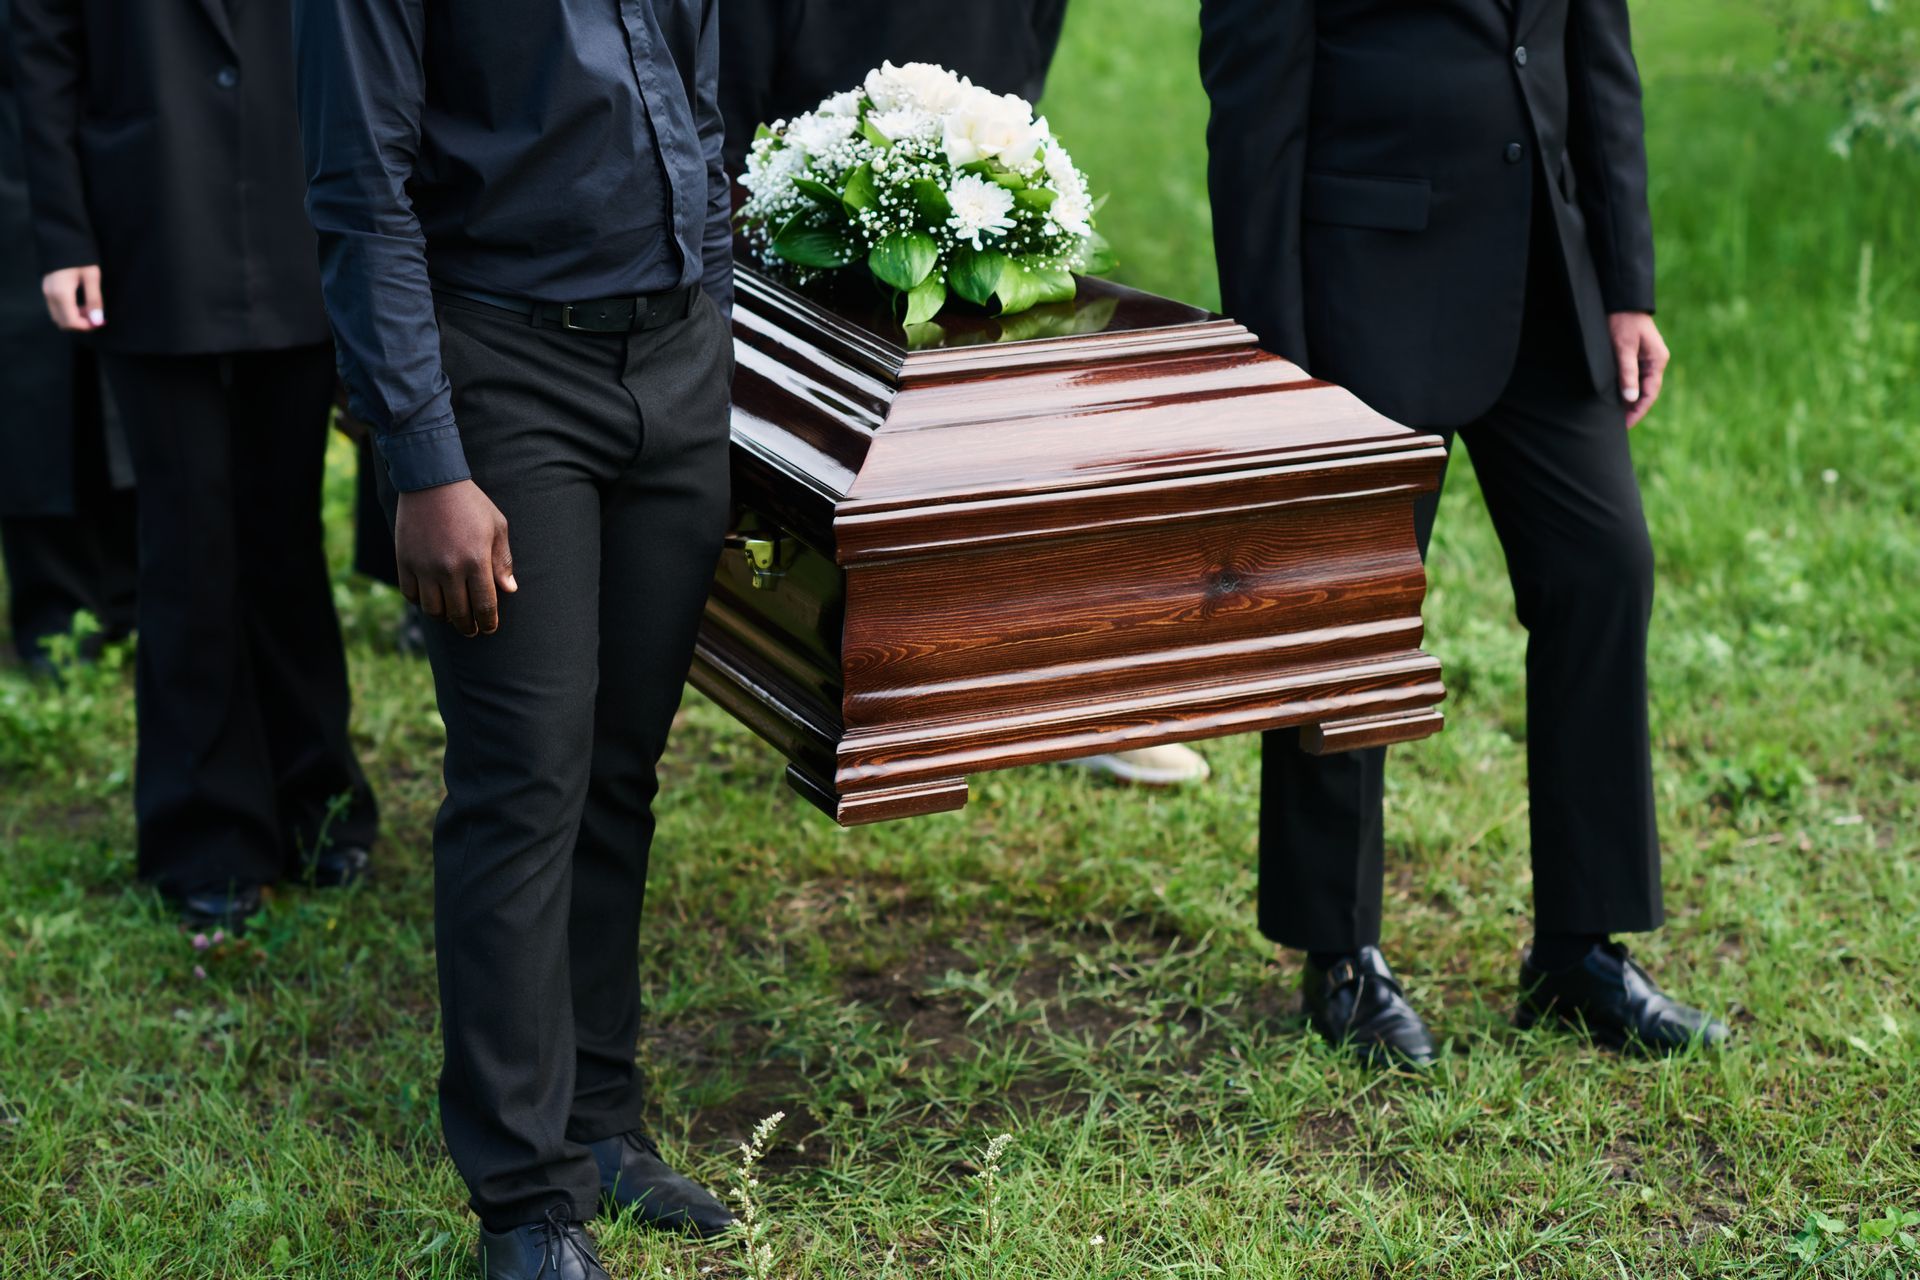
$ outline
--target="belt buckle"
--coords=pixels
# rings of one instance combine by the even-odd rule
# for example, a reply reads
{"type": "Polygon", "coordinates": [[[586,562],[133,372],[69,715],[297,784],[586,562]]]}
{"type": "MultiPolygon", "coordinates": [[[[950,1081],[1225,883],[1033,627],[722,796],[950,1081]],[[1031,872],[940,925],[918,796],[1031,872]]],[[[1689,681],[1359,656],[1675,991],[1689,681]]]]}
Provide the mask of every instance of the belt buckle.
{"type": "Polygon", "coordinates": [[[566,331],[585,332],[591,331],[584,326],[576,325],[573,319],[575,304],[563,304],[561,311],[561,328],[566,331]]]}

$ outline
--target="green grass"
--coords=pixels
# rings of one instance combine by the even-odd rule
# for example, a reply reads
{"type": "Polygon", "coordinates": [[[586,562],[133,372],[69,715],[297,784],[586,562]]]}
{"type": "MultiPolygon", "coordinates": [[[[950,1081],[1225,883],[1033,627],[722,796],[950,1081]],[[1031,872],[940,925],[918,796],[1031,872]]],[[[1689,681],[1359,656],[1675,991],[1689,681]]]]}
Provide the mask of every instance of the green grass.
{"type": "MultiPolygon", "coordinates": [[[[980,779],[965,813],[845,833],[784,790],[773,755],[708,705],[691,699],[668,766],[643,958],[661,1130],[677,1159],[720,1182],[755,1120],[788,1113],[760,1187],[781,1277],[1915,1276],[1920,1257],[1886,1215],[1920,1210],[1920,928],[1920,634],[1912,592],[1920,580],[1919,165],[1913,156],[1827,154],[1830,107],[1773,102],[1761,85],[1773,38],[1736,0],[1641,6],[1665,325],[1678,357],[1665,402],[1634,438],[1661,560],[1653,708],[1672,923],[1640,949],[1669,985],[1729,1013],[1740,1040],[1719,1058],[1637,1063],[1506,1023],[1516,950],[1528,931],[1521,647],[1497,547],[1466,464],[1453,471],[1433,556],[1430,635],[1450,684],[1449,730],[1394,757],[1388,945],[1453,1054],[1431,1085],[1364,1075],[1301,1034],[1292,1013],[1296,968],[1252,930],[1256,743],[1212,742],[1213,785],[1170,797],[1111,790],[1071,770],[1030,770],[980,779]],[[994,1237],[981,1218],[980,1147],[1011,1131],[994,1237]]],[[[437,1132],[428,844],[441,736],[426,670],[385,650],[395,603],[341,572],[340,599],[352,640],[359,740],[389,815],[378,890],[344,897],[287,892],[249,947],[197,955],[131,880],[131,709],[124,673],[108,670],[53,695],[0,676],[0,1277],[417,1277],[462,1275],[471,1227],[437,1132]]],[[[1047,111],[1111,198],[1103,216],[1131,279],[1160,291],[1212,301],[1193,8],[1179,0],[1078,0],[1047,111]]],[[[737,1246],[695,1247],[614,1227],[601,1234],[617,1277],[742,1276],[737,1246]]],[[[344,528],[346,453],[330,498],[344,528]]]]}

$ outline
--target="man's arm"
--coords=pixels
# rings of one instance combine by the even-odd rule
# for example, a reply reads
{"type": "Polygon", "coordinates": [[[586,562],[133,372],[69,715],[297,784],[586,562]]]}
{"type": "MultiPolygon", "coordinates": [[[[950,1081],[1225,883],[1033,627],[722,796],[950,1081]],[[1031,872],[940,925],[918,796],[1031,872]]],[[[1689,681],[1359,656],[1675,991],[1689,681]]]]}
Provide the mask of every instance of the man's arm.
{"type": "Polygon", "coordinates": [[[1213,108],[1208,129],[1210,195],[1224,312],[1252,328],[1264,346],[1300,363],[1307,357],[1301,253],[1301,211],[1314,48],[1312,0],[1202,0],[1201,72],[1213,108]]]}
{"type": "Polygon", "coordinates": [[[1641,87],[1632,47],[1627,0],[1575,0],[1570,9],[1567,48],[1570,88],[1570,152],[1617,361],[1621,394],[1629,405],[1628,426],[1638,424],[1659,396],[1669,353],[1655,323],[1654,252],[1650,212],[1641,87]]]}
{"type": "Polygon", "coordinates": [[[17,0],[12,10],[13,44],[20,120],[35,243],[44,274],[43,290],[53,322],[65,330],[88,331],[106,323],[98,251],[86,202],[78,135],[86,56],[86,37],[79,0],[17,0]]]}
{"type": "Polygon", "coordinates": [[[431,616],[443,618],[467,635],[493,631],[497,625],[497,592],[515,589],[504,517],[470,480],[440,354],[423,233],[404,188],[417,157],[424,92],[424,0],[294,0],[296,90],[309,177],[307,207],[319,239],[323,288],[335,335],[339,365],[354,414],[369,424],[400,498],[395,526],[401,590],[431,616]]]}
{"type": "Polygon", "coordinates": [[[703,288],[730,320],[733,300],[732,215],[731,188],[724,161],[725,127],[718,96],[720,36],[717,0],[705,0],[697,52],[695,119],[708,172],[708,213],[703,244],[703,288]]]}

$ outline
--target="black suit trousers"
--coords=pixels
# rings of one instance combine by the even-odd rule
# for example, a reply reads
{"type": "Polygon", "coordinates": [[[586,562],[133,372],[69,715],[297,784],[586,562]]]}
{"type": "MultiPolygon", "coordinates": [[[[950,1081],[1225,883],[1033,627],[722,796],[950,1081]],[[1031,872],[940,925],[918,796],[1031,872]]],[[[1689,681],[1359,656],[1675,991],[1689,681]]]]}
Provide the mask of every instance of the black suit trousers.
{"type": "Polygon", "coordinates": [[[78,611],[90,611],[103,626],[99,639],[121,638],[135,626],[136,570],[135,491],[114,486],[97,364],[91,352],[76,352],[68,374],[72,381],[70,421],[39,421],[34,428],[49,434],[64,432],[69,436],[71,510],[62,514],[0,515],[0,553],[4,554],[13,645],[23,661],[42,656],[44,641],[69,632],[78,611]]]}
{"type": "MultiPolygon", "coordinates": [[[[1453,433],[1469,450],[1506,558],[1519,619],[1528,631],[1526,669],[1531,849],[1536,926],[1541,931],[1607,933],[1651,930],[1663,921],[1647,715],[1646,640],[1653,593],[1653,557],[1619,400],[1594,389],[1567,294],[1536,251],[1521,350],[1507,386],[1490,412],[1453,433]]],[[[1384,875],[1382,830],[1384,747],[1319,757],[1301,751],[1297,731],[1282,729],[1263,737],[1259,918],[1263,933],[1283,945],[1313,951],[1346,951],[1379,942],[1384,875]]],[[[1423,556],[1440,495],[1428,495],[1415,515],[1423,556]]]]}
{"type": "MultiPolygon", "coordinates": [[[[435,827],[435,923],[445,1057],[440,1093],[444,1136],[482,1222],[495,1231],[534,1221],[559,1203],[584,1222],[596,1210],[599,1180],[587,1143],[638,1127],[645,1090],[635,1059],[641,1016],[638,952],[659,761],[680,699],[727,522],[729,333],[719,310],[702,294],[687,319],[624,336],[535,329],[509,313],[451,297],[438,306],[443,358],[472,478],[506,516],[519,591],[501,598],[499,631],[470,639],[430,622],[427,647],[447,734],[444,802],[435,827]]],[[[389,513],[396,495],[381,484],[389,513]]]]}
{"type": "Polygon", "coordinates": [[[142,877],[168,893],[274,882],[293,873],[321,839],[367,847],[376,833],[375,805],[348,738],[349,697],[344,654],[323,546],[321,492],[333,374],[331,348],[321,345],[284,350],[196,356],[106,354],[103,364],[126,426],[138,485],[138,644],[136,653],[138,866],[142,877]]]}

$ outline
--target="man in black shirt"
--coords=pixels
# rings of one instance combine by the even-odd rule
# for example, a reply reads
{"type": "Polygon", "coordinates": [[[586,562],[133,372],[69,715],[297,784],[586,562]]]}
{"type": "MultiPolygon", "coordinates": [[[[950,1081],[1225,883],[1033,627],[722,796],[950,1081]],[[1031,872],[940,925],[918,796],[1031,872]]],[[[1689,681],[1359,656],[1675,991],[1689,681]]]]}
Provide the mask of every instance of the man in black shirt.
{"type": "Polygon", "coordinates": [[[445,799],[435,832],[436,929],[445,1047],[443,1130],[481,1220],[484,1271],[495,1280],[604,1277],[581,1223],[601,1204],[630,1208],[646,1221],[710,1235],[731,1221],[712,1196],[667,1168],[641,1126],[644,1087],[634,1063],[641,1007],[636,960],[658,762],[678,701],[726,522],[730,273],[729,192],[722,168],[715,0],[294,0],[297,85],[325,290],[353,411],[376,435],[403,591],[436,620],[427,642],[447,731],[445,799]]]}

